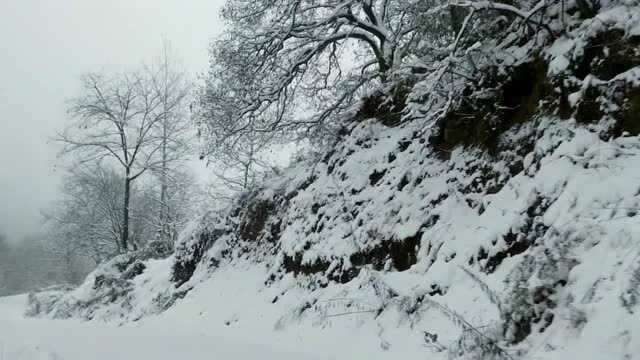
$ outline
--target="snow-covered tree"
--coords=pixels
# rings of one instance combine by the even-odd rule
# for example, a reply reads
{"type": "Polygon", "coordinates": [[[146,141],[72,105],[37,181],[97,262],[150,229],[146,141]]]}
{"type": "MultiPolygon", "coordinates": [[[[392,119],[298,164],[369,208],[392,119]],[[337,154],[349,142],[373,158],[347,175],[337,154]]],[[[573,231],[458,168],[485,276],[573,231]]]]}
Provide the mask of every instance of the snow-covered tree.
{"type": "Polygon", "coordinates": [[[172,197],[177,193],[174,186],[173,191],[169,189],[176,183],[176,179],[185,179],[184,172],[179,169],[190,154],[192,149],[190,141],[193,137],[193,127],[189,115],[188,105],[190,101],[191,85],[174,50],[167,39],[163,39],[161,51],[155,60],[147,68],[155,90],[160,96],[162,114],[155,132],[160,139],[160,165],[155,171],[158,178],[160,193],[155,203],[159,214],[157,218],[158,232],[162,240],[169,241],[175,237],[175,227],[173,223],[176,209],[172,209],[172,197]]]}
{"type": "Polygon", "coordinates": [[[197,199],[200,188],[194,177],[189,170],[172,166],[171,171],[167,173],[164,192],[158,192],[158,188],[162,186],[162,178],[153,178],[139,184],[135,189],[133,196],[136,206],[132,207],[132,240],[141,246],[151,241],[161,241],[164,248],[172,249],[179,233],[190,219],[195,215],[198,203],[197,199]],[[160,207],[164,208],[162,212],[155,211],[160,207]]]}
{"type": "Polygon", "coordinates": [[[220,148],[233,152],[242,147],[243,139],[258,135],[271,141],[304,137],[316,141],[325,139],[324,135],[333,134],[356,112],[355,108],[364,96],[375,97],[368,106],[374,108],[364,115],[378,116],[377,110],[382,107],[394,124],[407,116],[406,106],[407,102],[430,103],[429,94],[446,85],[451,90],[456,77],[471,81],[477,70],[474,56],[487,56],[486,51],[498,49],[500,44],[491,40],[525,32],[529,29],[550,31],[540,17],[549,1],[516,1],[346,0],[311,1],[307,0],[229,0],[221,13],[227,26],[223,34],[211,44],[211,65],[197,101],[195,114],[211,153],[220,148]],[[428,76],[430,84],[411,96],[415,84],[428,76]],[[480,46],[485,53],[478,55],[480,46]]]}
{"type": "Polygon", "coordinates": [[[230,144],[223,142],[219,143],[218,146],[212,149],[209,154],[212,171],[221,184],[220,191],[227,194],[220,194],[219,198],[232,195],[239,192],[247,191],[253,188],[259,180],[260,175],[272,168],[273,164],[267,159],[268,146],[270,145],[268,139],[255,136],[257,134],[245,134],[248,135],[238,139],[238,143],[235,147],[230,144]]]}
{"type": "Polygon", "coordinates": [[[61,199],[55,202],[47,209],[43,211],[49,231],[53,249],[63,258],[70,262],[72,257],[88,257],[96,264],[116,254],[121,251],[122,217],[121,207],[123,194],[122,189],[122,176],[110,168],[97,164],[85,164],[72,167],[63,179],[61,191],[61,199]]]}
{"type": "Polygon", "coordinates": [[[111,75],[91,73],[82,77],[82,94],[70,101],[69,113],[72,120],[71,124],[56,139],[66,144],[62,154],[75,154],[77,162],[84,163],[109,160],[110,164],[121,168],[123,176],[120,236],[120,251],[129,251],[132,247],[129,241],[130,231],[130,208],[132,183],[145,173],[165,169],[169,163],[182,159],[182,153],[167,151],[172,144],[169,135],[172,131],[171,119],[184,100],[181,89],[170,88],[170,84],[162,81],[161,73],[148,70],[111,75]]]}
{"type": "Polygon", "coordinates": [[[391,71],[403,58],[420,37],[421,23],[416,15],[430,6],[430,1],[421,0],[399,1],[387,0],[309,1],[265,0],[255,1],[234,0],[228,1],[221,14],[228,25],[223,35],[211,44],[211,67],[198,101],[198,116],[209,139],[215,142],[227,142],[235,146],[247,132],[310,134],[325,130],[326,120],[349,109],[367,87],[388,81],[391,71]]]}
{"type": "MultiPolygon", "coordinates": [[[[53,203],[43,212],[46,222],[48,248],[62,267],[68,282],[76,282],[89,269],[122,251],[120,239],[122,222],[121,206],[123,193],[121,187],[124,178],[115,170],[103,164],[83,164],[69,168],[62,185],[60,199],[53,203]]],[[[159,190],[160,180],[154,176],[135,183],[131,189],[130,226],[130,244],[138,250],[152,241],[161,240],[165,243],[165,248],[170,249],[178,234],[195,211],[196,204],[193,200],[198,188],[192,176],[186,171],[178,172],[175,168],[169,175],[165,198],[161,200],[159,190]],[[160,221],[158,209],[162,204],[165,208],[163,222],[160,221]],[[167,230],[166,238],[158,236],[167,230]]]]}

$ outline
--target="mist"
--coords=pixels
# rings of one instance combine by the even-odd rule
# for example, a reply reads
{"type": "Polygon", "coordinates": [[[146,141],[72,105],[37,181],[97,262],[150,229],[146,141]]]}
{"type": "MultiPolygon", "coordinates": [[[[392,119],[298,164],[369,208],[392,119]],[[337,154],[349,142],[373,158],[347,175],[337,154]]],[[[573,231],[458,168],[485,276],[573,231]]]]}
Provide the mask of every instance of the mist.
{"type": "Polygon", "coordinates": [[[194,77],[207,67],[207,48],[210,38],[220,30],[217,14],[222,0],[197,0],[186,2],[167,0],[121,0],[111,1],[89,0],[44,1],[40,0],[0,1],[0,10],[3,20],[0,24],[0,80],[0,199],[0,230],[13,242],[39,232],[42,222],[40,210],[56,198],[59,191],[62,161],[57,156],[59,145],[48,140],[66,123],[66,100],[78,93],[78,78],[82,73],[99,70],[117,71],[136,66],[154,56],[160,47],[163,36],[171,42],[189,74],[194,77]]]}

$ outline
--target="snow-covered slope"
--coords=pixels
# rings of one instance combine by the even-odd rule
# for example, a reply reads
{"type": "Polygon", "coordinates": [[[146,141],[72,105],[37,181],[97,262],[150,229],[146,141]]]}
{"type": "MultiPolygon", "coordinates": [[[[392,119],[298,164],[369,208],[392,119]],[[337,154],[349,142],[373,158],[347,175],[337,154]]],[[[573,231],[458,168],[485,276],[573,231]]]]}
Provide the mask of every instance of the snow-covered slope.
{"type": "MultiPolygon", "coordinates": [[[[136,319],[141,326],[171,326],[178,323],[247,339],[250,343],[273,344],[321,358],[427,358],[640,359],[640,319],[638,315],[640,291],[640,125],[640,68],[637,59],[640,19],[637,7],[618,6],[605,9],[595,18],[586,20],[542,49],[532,52],[531,44],[512,49],[504,81],[483,109],[499,118],[486,131],[486,117],[479,113],[472,124],[455,113],[464,111],[465,101],[433,128],[417,120],[390,129],[374,119],[350,124],[342,138],[326,154],[298,162],[281,175],[267,180],[260,189],[242,196],[230,210],[198,218],[182,236],[173,255],[166,260],[132,253],[99,267],[78,290],[31,295],[29,314],[57,318],[77,317],[126,323],[136,319]],[[496,136],[489,144],[477,137],[481,130],[496,136]],[[515,96],[506,89],[519,89],[515,96]]],[[[468,98],[481,106],[488,101],[468,98]]]]}

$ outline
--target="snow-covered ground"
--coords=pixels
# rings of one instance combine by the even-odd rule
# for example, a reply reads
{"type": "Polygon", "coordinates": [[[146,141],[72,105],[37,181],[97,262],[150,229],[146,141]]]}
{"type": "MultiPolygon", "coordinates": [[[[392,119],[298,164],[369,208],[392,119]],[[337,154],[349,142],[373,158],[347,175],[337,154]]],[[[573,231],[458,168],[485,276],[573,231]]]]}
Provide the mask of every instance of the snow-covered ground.
{"type": "Polygon", "coordinates": [[[94,360],[134,359],[138,360],[193,359],[296,359],[396,359],[400,356],[419,358],[429,353],[420,338],[422,334],[404,327],[384,330],[373,320],[374,314],[365,310],[360,313],[343,314],[341,299],[326,303],[322,321],[308,321],[281,315],[295,312],[299,302],[304,300],[305,294],[301,291],[275,303],[271,302],[282,288],[263,288],[265,270],[261,265],[239,264],[217,272],[194,288],[189,294],[164,313],[145,317],[137,321],[86,321],[73,319],[59,320],[24,317],[27,295],[0,298],[0,360],[94,360]]]}
{"type": "Polygon", "coordinates": [[[25,318],[23,314],[27,296],[0,298],[0,360],[77,360],[152,359],[156,360],[175,359],[322,359],[313,355],[313,348],[308,351],[294,351],[280,344],[269,344],[255,341],[241,332],[226,332],[221,326],[208,326],[202,317],[189,317],[169,316],[165,318],[155,318],[148,321],[118,326],[112,323],[87,322],[71,320],[52,320],[25,318]]]}

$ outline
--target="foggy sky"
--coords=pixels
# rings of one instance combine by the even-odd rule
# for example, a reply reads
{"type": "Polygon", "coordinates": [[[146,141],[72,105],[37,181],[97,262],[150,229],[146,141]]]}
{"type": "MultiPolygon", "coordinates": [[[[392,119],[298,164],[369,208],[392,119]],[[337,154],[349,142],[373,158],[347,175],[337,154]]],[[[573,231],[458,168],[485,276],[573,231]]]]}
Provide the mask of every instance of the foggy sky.
{"type": "Polygon", "coordinates": [[[77,95],[79,75],[87,71],[118,70],[135,67],[156,55],[161,45],[161,37],[165,36],[182,59],[188,71],[193,74],[205,71],[207,64],[207,50],[209,39],[219,31],[218,10],[224,0],[0,0],[0,231],[15,239],[38,230],[40,223],[40,209],[56,198],[61,170],[56,170],[58,146],[47,141],[65,124],[65,99],[77,95]]]}

